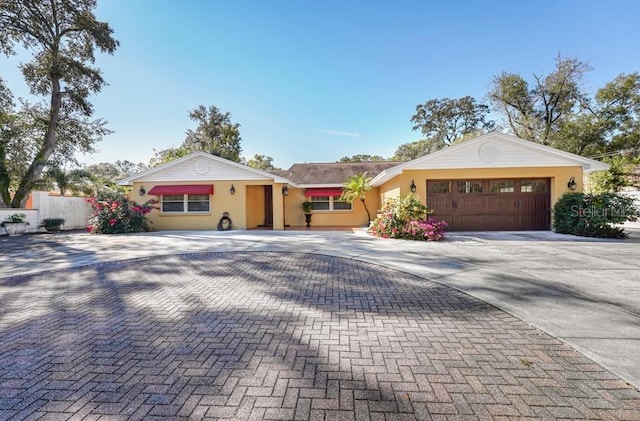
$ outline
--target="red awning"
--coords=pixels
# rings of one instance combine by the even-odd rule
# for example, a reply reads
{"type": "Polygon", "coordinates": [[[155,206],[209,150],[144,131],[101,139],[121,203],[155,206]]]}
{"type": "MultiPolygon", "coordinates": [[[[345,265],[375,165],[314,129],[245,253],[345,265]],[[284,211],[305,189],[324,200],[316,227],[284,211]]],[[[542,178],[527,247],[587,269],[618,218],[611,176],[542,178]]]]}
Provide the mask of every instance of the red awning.
{"type": "Polygon", "coordinates": [[[307,197],[330,196],[341,196],[343,190],[339,187],[334,187],[332,188],[308,188],[305,190],[305,194],[307,197]]]}
{"type": "Polygon", "coordinates": [[[153,187],[147,194],[154,195],[164,195],[187,194],[213,194],[214,189],[213,185],[159,185],[153,187]]]}

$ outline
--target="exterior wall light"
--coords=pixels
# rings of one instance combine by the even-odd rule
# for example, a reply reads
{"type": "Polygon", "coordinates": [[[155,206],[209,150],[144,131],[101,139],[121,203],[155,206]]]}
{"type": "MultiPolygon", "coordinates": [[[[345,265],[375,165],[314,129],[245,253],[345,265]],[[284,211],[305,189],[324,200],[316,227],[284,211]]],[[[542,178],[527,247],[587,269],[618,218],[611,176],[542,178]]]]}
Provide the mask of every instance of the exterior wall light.
{"type": "Polygon", "coordinates": [[[415,193],[417,189],[416,185],[413,179],[412,180],[410,186],[410,191],[413,193],[415,193]]]}
{"type": "Polygon", "coordinates": [[[282,188],[282,192],[283,196],[288,196],[289,192],[288,188],[285,184],[282,188]]]}
{"type": "Polygon", "coordinates": [[[140,196],[144,196],[146,194],[146,190],[144,186],[142,186],[140,187],[138,192],[140,196]]]}
{"type": "Polygon", "coordinates": [[[235,193],[235,189],[233,185],[234,184],[232,184],[229,191],[231,195],[234,195],[235,193]]]}
{"type": "Polygon", "coordinates": [[[575,177],[571,176],[568,183],[567,182],[567,187],[572,191],[576,189],[577,185],[576,180],[575,182],[575,177]]]}

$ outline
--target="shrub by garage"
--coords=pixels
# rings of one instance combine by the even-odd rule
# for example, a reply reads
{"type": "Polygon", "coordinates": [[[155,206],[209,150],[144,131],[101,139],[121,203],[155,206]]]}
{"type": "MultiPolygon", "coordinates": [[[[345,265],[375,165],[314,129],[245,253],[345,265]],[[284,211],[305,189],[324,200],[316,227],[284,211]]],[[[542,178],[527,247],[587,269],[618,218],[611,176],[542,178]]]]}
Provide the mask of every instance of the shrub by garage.
{"type": "Polygon", "coordinates": [[[585,193],[572,192],[564,194],[554,206],[554,232],[578,235],[576,236],[607,238],[628,238],[628,234],[619,225],[628,221],[636,221],[640,216],[640,210],[635,206],[633,198],[614,193],[589,194],[585,193]]]}

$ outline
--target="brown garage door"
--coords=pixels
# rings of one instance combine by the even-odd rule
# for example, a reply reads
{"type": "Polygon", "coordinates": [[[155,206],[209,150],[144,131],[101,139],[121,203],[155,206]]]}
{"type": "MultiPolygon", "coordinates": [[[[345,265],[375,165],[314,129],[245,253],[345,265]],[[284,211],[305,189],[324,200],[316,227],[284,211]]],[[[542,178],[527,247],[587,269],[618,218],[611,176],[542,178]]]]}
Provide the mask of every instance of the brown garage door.
{"type": "Polygon", "coordinates": [[[427,181],[427,206],[434,211],[432,217],[449,222],[449,231],[487,231],[510,230],[550,230],[550,179],[542,179],[480,179],[431,180],[427,181]]]}

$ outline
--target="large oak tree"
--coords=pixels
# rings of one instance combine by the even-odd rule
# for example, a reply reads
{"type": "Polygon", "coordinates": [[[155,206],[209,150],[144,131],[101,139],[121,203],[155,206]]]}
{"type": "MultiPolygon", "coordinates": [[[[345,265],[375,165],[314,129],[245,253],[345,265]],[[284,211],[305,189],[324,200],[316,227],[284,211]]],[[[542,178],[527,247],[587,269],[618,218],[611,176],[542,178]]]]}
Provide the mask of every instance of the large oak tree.
{"type": "Polygon", "coordinates": [[[591,69],[587,64],[577,59],[557,57],[554,71],[545,75],[533,74],[530,82],[519,74],[504,72],[494,78],[488,96],[496,111],[500,113],[511,131],[518,137],[547,145],[551,145],[555,136],[565,123],[578,113],[586,98],[585,94],[582,90],[580,84],[584,74],[591,69]]]}
{"type": "Polygon", "coordinates": [[[90,120],[94,110],[88,98],[101,90],[105,83],[99,70],[94,66],[96,49],[102,52],[112,54],[120,43],[112,36],[113,32],[108,23],[99,21],[94,14],[96,0],[1,0],[0,5],[0,51],[7,55],[14,54],[18,45],[32,53],[32,60],[19,66],[32,95],[43,98],[43,102],[34,105],[23,103],[23,109],[17,112],[10,103],[1,104],[0,118],[3,130],[0,139],[0,195],[5,206],[16,207],[24,206],[29,193],[36,184],[49,161],[55,154],[57,161],[72,159],[76,151],[92,151],[92,145],[108,133],[103,120],[90,120]],[[20,154],[26,159],[23,171],[13,166],[10,161],[20,154]]]}
{"type": "Polygon", "coordinates": [[[190,112],[190,118],[197,123],[197,127],[193,130],[188,130],[184,141],[183,146],[189,150],[194,151],[198,150],[208,152],[214,155],[236,162],[241,162],[241,139],[239,129],[240,125],[236,123],[231,123],[231,114],[228,112],[223,112],[215,106],[206,107],[202,105],[190,112]]]}
{"type": "Polygon", "coordinates": [[[241,153],[241,147],[240,124],[231,122],[231,113],[223,112],[214,105],[207,107],[200,105],[189,113],[190,119],[197,123],[196,129],[188,129],[184,140],[180,146],[156,151],[150,161],[149,166],[153,167],[185,156],[196,151],[203,151],[236,162],[242,162],[241,153]]]}
{"type": "Polygon", "coordinates": [[[267,171],[272,170],[277,170],[281,169],[273,165],[273,158],[270,156],[259,154],[254,154],[254,157],[246,161],[246,165],[250,167],[255,169],[267,171]]]}
{"type": "Polygon", "coordinates": [[[429,145],[428,152],[432,152],[450,145],[464,137],[470,134],[478,134],[493,130],[495,126],[494,122],[488,118],[489,109],[487,105],[479,103],[471,96],[466,96],[459,99],[441,98],[432,99],[416,106],[416,112],[411,118],[411,122],[414,123],[413,130],[419,130],[429,145]]]}

